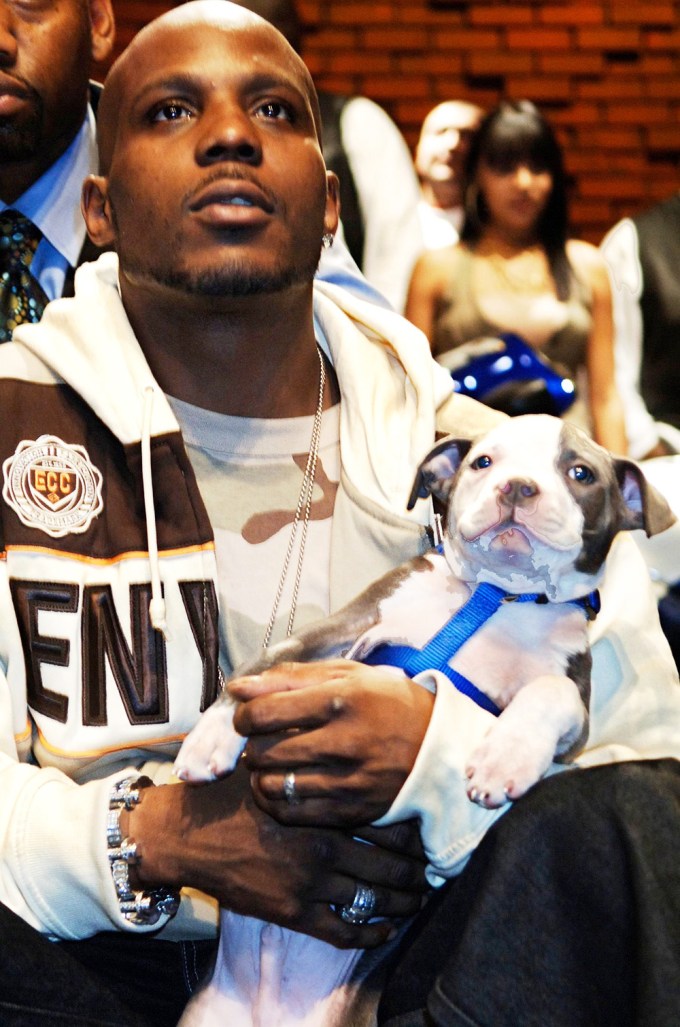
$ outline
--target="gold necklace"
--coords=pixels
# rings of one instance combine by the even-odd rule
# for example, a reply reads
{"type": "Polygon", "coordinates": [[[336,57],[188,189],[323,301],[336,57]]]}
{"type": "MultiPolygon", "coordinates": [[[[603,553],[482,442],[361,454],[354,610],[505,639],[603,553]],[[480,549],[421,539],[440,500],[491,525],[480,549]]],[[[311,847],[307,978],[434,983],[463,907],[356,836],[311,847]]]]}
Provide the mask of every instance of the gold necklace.
{"type": "Polygon", "coordinates": [[[276,593],[273,606],[263,640],[263,649],[267,648],[272,634],[280,601],[287,576],[298,527],[302,518],[300,545],[287,628],[286,637],[291,636],[297,605],[302,568],[310,518],[313,491],[320,444],[320,435],[326,374],[323,356],[317,344],[317,351],[320,367],[318,401],[313,423],[308,458],[296,509],[283,566],[276,593]]]}
{"type": "Polygon", "coordinates": [[[506,258],[496,253],[486,254],[485,258],[513,291],[536,294],[554,291],[549,267],[541,260],[538,268],[533,260],[530,252],[521,252],[513,257],[506,258]]]}

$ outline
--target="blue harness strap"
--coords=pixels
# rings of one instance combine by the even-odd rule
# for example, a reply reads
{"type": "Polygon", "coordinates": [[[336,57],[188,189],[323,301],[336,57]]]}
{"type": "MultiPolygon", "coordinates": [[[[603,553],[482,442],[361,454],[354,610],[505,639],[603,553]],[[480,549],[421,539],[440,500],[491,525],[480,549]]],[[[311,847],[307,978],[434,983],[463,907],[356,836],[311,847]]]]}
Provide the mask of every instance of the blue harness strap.
{"type": "MultiPolygon", "coordinates": [[[[470,598],[426,644],[422,649],[388,643],[380,644],[366,655],[362,662],[371,665],[384,665],[400,667],[411,678],[426,670],[436,670],[446,675],[456,689],[470,698],[481,707],[498,717],[502,710],[466,677],[453,669],[448,662],[471,636],[494,614],[504,601],[547,603],[545,595],[535,593],[520,595],[512,595],[489,583],[482,583],[475,590],[470,598]]],[[[599,595],[595,592],[588,596],[570,601],[582,607],[590,619],[599,609],[599,595]]]]}

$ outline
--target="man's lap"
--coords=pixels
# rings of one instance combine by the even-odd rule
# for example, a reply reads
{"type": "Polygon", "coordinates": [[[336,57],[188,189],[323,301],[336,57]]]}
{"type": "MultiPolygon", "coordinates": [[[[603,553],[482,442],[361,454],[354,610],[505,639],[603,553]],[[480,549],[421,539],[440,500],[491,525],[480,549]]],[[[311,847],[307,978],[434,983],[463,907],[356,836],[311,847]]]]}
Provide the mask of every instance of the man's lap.
{"type": "MultiPolygon", "coordinates": [[[[436,893],[407,933],[390,970],[379,1013],[380,1024],[500,1027],[605,1027],[641,1024],[666,1027],[680,1023],[680,780],[680,764],[673,759],[619,764],[561,774],[539,784],[494,825],[463,873],[436,893]]],[[[50,943],[0,905],[0,1022],[7,1027],[49,1023],[86,1027],[172,1027],[199,980],[209,970],[215,947],[210,943],[182,945],[112,932],[78,942],[50,943]]]]}

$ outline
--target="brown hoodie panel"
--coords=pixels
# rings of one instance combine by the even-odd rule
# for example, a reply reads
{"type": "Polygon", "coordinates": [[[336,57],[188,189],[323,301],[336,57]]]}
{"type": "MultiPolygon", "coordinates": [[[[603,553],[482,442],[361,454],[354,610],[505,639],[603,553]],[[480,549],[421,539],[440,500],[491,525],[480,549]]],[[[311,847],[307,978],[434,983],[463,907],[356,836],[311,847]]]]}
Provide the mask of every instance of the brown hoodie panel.
{"type": "MultiPolygon", "coordinates": [[[[124,553],[148,551],[143,491],[140,442],[123,446],[69,386],[0,380],[0,459],[3,463],[3,497],[0,508],[4,546],[41,547],[96,559],[112,559],[124,553]],[[40,504],[57,518],[61,500],[68,501],[67,493],[88,478],[87,466],[93,466],[101,475],[102,508],[83,533],[69,532],[58,539],[40,528],[40,504]],[[24,524],[10,503],[17,490],[8,485],[14,455],[22,444],[33,443],[41,436],[55,436],[70,452],[74,446],[83,447],[84,475],[79,474],[70,463],[28,458],[19,491],[27,500],[29,510],[36,510],[35,527],[24,524]],[[45,488],[46,468],[62,472],[60,478],[53,473],[49,481],[61,481],[63,486],[48,494],[45,488]]],[[[180,434],[172,433],[151,439],[152,472],[155,514],[159,550],[180,549],[212,542],[213,535],[180,434]]]]}

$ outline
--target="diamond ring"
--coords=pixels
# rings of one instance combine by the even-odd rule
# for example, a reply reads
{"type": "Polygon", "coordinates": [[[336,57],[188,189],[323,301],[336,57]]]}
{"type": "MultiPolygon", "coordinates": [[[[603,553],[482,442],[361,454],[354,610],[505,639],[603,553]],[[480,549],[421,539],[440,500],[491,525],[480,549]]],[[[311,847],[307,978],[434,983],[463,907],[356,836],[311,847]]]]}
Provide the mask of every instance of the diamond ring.
{"type": "Polygon", "coordinates": [[[355,894],[352,903],[332,906],[334,910],[341,919],[347,923],[356,925],[368,922],[374,914],[377,901],[376,893],[370,885],[357,880],[355,894]]]}
{"type": "Polygon", "coordinates": [[[289,805],[297,805],[302,801],[296,789],[296,777],[294,771],[289,771],[284,775],[283,787],[284,797],[289,805]]]}

